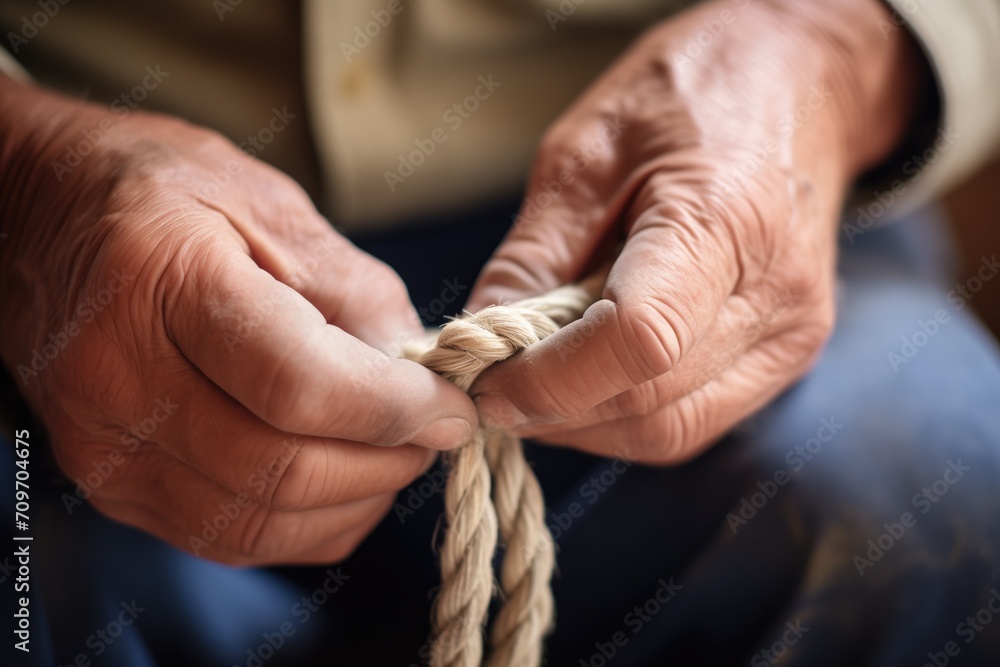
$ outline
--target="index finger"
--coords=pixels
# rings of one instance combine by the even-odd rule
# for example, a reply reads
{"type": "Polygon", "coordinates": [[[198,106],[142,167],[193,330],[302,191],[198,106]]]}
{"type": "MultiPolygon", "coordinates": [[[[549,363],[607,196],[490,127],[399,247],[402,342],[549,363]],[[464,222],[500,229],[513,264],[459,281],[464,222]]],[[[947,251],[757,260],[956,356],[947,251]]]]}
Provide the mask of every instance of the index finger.
{"type": "Polygon", "coordinates": [[[623,251],[613,265],[601,300],[590,307],[583,317],[512,358],[489,369],[472,388],[482,421],[491,427],[505,428],[570,419],[629,389],[670,371],[700,338],[738,282],[738,264],[730,239],[720,225],[704,224],[687,216],[674,205],[659,204],[643,212],[636,220],[623,251]]]}
{"type": "Polygon", "coordinates": [[[466,395],[448,382],[415,363],[389,357],[327,322],[324,316],[300,294],[259,268],[241,248],[219,243],[180,264],[176,259],[163,278],[164,284],[177,285],[175,294],[165,295],[164,312],[168,334],[186,357],[217,385],[265,421],[285,432],[338,438],[388,446],[410,442],[444,450],[461,445],[471,437],[476,410],[466,395]]]}

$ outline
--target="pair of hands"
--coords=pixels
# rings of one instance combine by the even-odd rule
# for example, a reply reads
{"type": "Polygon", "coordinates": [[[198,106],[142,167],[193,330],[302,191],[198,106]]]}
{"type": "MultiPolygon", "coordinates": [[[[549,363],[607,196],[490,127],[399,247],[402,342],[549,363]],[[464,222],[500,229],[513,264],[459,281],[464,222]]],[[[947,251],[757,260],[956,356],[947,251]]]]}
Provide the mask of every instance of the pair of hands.
{"type": "Polygon", "coordinates": [[[438,452],[464,443],[479,420],[548,442],[653,463],[676,463],[694,455],[805,372],[832,327],[836,216],[853,175],[888,154],[906,127],[919,58],[902,31],[883,39],[877,22],[888,14],[877,0],[853,0],[829,6],[789,1],[716,0],[653,28],[551,128],[540,148],[521,218],[485,269],[470,299],[469,310],[537,294],[578,279],[623,240],[601,300],[578,322],[481,376],[469,397],[426,369],[384,354],[403,335],[420,335],[419,320],[397,275],[335,233],[293,181],[208,131],[166,117],[136,112],[120,120],[79,167],[57,174],[52,164],[111,113],[5,80],[0,85],[4,238],[0,245],[4,362],[48,428],[59,465],[100,511],[201,555],[236,564],[335,561],[349,554],[390,508],[396,492],[429,468],[438,452]],[[205,188],[227,170],[234,175],[223,188],[205,188]]]}

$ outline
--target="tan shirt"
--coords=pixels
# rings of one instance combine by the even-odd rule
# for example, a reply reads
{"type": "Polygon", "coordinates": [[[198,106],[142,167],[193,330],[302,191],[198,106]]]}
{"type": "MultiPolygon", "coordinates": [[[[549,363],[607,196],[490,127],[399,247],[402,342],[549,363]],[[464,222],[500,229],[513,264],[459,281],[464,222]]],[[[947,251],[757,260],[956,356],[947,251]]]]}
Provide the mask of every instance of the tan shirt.
{"type": "MultiPolygon", "coordinates": [[[[523,183],[541,133],[589,82],[645,27],[690,3],[673,0],[306,0],[299,11],[294,3],[247,0],[115,0],[61,5],[29,39],[25,37],[40,8],[36,0],[5,0],[0,13],[6,44],[38,79],[78,87],[73,92],[108,102],[137,84],[146,66],[158,64],[171,74],[142,102],[145,108],[164,110],[220,130],[238,143],[258,134],[282,109],[297,116],[258,153],[304,183],[334,222],[349,228],[385,226],[418,216],[447,211],[513,191],[523,183]]],[[[957,183],[985,162],[1000,144],[1000,0],[891,0],[925,46],[936,73],[944,105],[942,126],[958,137],[906,192],[907,203],[893,207],[896,215],[957,183]]]]}

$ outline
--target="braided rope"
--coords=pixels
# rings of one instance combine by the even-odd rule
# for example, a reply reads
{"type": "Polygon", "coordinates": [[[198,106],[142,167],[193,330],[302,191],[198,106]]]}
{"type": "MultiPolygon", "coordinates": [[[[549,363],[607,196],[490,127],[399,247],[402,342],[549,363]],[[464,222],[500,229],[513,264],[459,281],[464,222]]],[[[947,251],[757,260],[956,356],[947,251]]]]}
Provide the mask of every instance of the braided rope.
{"type": "MultiPolygon", "coordinates": [[[[432,667],[477,667],[483,663],[482,633],[494,587],[492,563],[498,532],[506,548],[499,576],[504,599],[492,628],[489,667],[535,667],[541,663],[544,637],[554,624],[554,605],[550,584],[555,562],[554,543],[544,520],[544,501],[540,485],[525,458],[520,440],[511,434],[480,428],[468,445],[445,455],[448,476],[445,494],[446,533],[441,550],[442,585],[434,608],[435,635],[431,653],[432,667]],[[491,470],[495,485],[491,502],[491,470]]],[[[403,354],[438,373],[466,392],[483,370],[538,342],[579,317],[598,298],[606,274],[598,274],[580,284],[562,287],[544,295],[507,305],[493,306],[452,321],[441,329],[433,349],[412,345],[403,354]]]]}

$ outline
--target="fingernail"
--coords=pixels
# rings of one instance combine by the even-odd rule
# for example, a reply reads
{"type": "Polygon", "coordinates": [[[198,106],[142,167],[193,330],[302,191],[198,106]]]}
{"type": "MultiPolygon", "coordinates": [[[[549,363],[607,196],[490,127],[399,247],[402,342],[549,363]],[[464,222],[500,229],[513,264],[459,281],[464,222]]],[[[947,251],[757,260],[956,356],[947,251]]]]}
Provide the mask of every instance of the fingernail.
{"type": "Polygon", "coordinates": [[[470,441],[472,436],[472,427],[467,420],[459,418],[442,418],[432,423],[419,432],[411,439],[412,443],[429,448],[446,450],[459,447],[470,441]]]}
{"type": "Polygon", "coordinates": [[[474,401],[477,406],[481,421],[487,428],[496,429],[509,429],[524,425],[532,421],[516,407],[503,395],[496,393],[486,393],[475,396],[474,401]]]}

